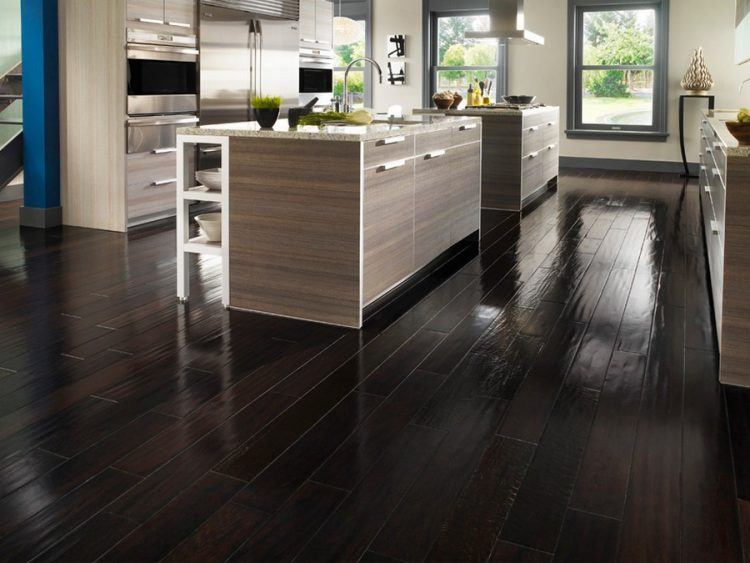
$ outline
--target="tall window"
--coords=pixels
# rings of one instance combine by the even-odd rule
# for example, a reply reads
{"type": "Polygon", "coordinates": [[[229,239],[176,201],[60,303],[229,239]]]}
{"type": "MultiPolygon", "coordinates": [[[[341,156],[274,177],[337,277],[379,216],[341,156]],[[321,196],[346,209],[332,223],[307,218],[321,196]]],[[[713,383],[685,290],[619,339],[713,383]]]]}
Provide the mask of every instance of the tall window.
{"type": "Polygon", "coordinates": [[[608,138],[632,137],[647,140],[664,140],[666,136],[666,77],[667,13],[666,0],[570,0],[570,55],[568,111],[568,136],[608,138]]]}
{"type": "MultiPolygon", "coordinates": [[[[334,50],[335,54],[334,83],[334,96],[343,96],[344,76],[347,66],[353,61],[366,55],[367,26],[365,19],[357,19],[337,17],[334,20],[334,50]]],[[[365,67],[363,63],[358,63],[350,70],[348,86],[351,102],[354,107],[364,107],[366,100],[366,80],[365,67]]]]}
{"type": "Polygon", "coordinates": [[[464,34],[468,31],[483,31],[489,29],[489,16],[485,13],[467,12],[435,13],[431,14],[431,87],[430,96],[436,92],[447,90],[458,91],[465,97],[470,84],[481,81],[487,86],[492,83],[490,97],[494,102],[498,96],[505,93],[504,53],[506,48],[499,45],[497,40],[487,39],[467,39],[464,34]]]}

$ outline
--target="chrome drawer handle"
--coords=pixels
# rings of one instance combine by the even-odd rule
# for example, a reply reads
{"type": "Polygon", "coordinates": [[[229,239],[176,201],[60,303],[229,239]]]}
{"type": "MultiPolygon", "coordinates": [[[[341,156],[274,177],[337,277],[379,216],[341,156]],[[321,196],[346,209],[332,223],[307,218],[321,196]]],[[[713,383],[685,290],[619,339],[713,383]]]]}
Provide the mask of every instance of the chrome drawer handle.
{"type": "Polygon", "coordinates": [[[139,17],[135,20],[143,23],[147,23],[164,25],[165,21],[156,19],[139,17]]]}
{"type": "Polygon", "coordinates": [[[718,222],[714,220],[710,220],[710,227],[713,234],[718,235],[720,232],[720,230],[718,222]]]}
{"type": "Polygon", "coordinates": [[[719,169],[717,168],[712,168],[712,174],[715,176],[719,176],[721,175],[719,169]]]}
{"type": "Polygon", "coordinates": [[[538,130],[538,126],[528,127],[527,131],[532,132],[534,132],[538,130]]]}
{"type": "Polygon", "coordinates": [[[200,149],[201,154],[210,154],[214,153],[221,152],[222,148],[220,146],[218,147],[212,147],[200,149]]]}
{"type": "Polygon", "coordinates": [[[381,141],[379,141],[375,144],[380,146],[387,145],[391,145],[406,142],[406,137],[404,136],[396,136],[398,137],[393,137],[387,138],[381,141]]]}
{"type": "Polygon", "coordinates": [[[399,161],[394,161],[383,165],[376,171],[381,172],[388,171],[403,167],[406,165],[406,160],[401,160],[399,161]]]}
{"type": "Polygon", "coordinates": [[[150,184],[154,187],[157,187],[177,182],[177,178],[173,178],[171,179],[167,179],[155,181],[150,184]]]}
{"type": "Polygon", "coordinates": [[[304,38],[300,38],[300,42],[315,44],[318,44],[318,41],[314,39],[304,38]]]}
{"type": "Polygon", "coordinates": [[[167,24],[172,26],[186,28],[190,28],[193,26],[192,25],[188,23],[167,21],[167,24]]]}
{"type": "Polygon", "coordinates": [[[537,157],[539,153],[537,152],[533,152],[535,153],[531,153],[528,155],[529,159],[533,159],[537,157]]]}
{"type": "Polygon", "coordinates": [[[169,147],[167,148],[159,148],[152,150],[152,154],[158,155],[163,154],[176,153],[178,148],[174,147],[169,147]]]}
{"type": "Polygon", "coordinates": [[[427,159],[433,159],[441,157],[447,154],[445,150],[439,150],[433,152],[426,155],[427,159]]]}
{"type": "Polygon", "coordinates": [[[471,124],[469,125],[463,125],[459,127],[459,131],[465,131],[477,129],[477,124],[471,124]]]}

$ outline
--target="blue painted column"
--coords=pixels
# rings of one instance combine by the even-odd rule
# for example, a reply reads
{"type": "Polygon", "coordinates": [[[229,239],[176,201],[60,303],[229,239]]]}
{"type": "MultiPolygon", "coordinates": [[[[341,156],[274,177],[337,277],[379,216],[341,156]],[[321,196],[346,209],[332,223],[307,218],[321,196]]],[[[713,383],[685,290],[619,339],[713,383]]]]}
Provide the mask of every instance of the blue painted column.
{"type": "Polygon", "coordinates": [[[20,210],[20,222],[22,226],[48,228],[60,225],[62,221],[60,202],[59,96],[58,17],[58,0],[22,0],[21,15],[22,27],[24,163],[24,205],[20,210]]]}

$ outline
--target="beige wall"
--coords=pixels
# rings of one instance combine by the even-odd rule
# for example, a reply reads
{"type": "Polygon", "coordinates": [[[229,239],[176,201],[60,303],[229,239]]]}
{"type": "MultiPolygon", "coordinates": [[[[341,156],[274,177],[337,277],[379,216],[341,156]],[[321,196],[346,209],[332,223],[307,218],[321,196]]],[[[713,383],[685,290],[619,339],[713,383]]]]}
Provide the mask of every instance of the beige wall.
{"type": "Polygon", "coordinates": [[[403,106],[405,112],[409,113],[413,108],[422,106],[422,92],[423,72],[422,55],[423,47],[422,24],[422,0],[373,0],[372,32],[373,58],[378,61],[386,73],[387,57],[387,37],[393,34],[403,34],[407,35],[406,82],[406,86],[391,86],[384,81],[382,85],[377,83],[376,73],[373,73],[373,106],[378,111],[385,112],[389,106],[397,104],[403,106]]]}
{"type": "MultiPolygon", "coordinates": [[[[561,156],[668,161],[680,161],[678,127],[678,97],[682,91],[679,84],[695,47],[703,46],[708,66],[716,82],[714,90],[719,108],[735,108],[741,105],[750,106],[750,84],[740,98],[738,88],[743,78],[750,77],[750,63],[741,67],[733,65],[735,6],[734,0],[670,0],[669,88],[669,108],[668,125],[670,136],[666,143],[653,143],[610,141],[568,140],[564,135],[561,141],[561,156]]],[[[560,106],[563,125],[566,117],[567,82],[567,0],[526,0],[526,21],[530,29],[545,36],[547,44],[543,47],[511,46],[509,53],[509,92],[518,94],[535,93],[543,103],[560,106]]],[[[374,107],[384,112],[390,104],[401,103],[406,110],[422,106],[422,0],[373,0],[373,49],[376,60],[385,63],[385,39],[388,34],[401,32],[408,34],[407,86],[402,88],[376,84],[374,92],[374,107]]],[[[705,102],[688,100],[686,126],[689,160],[696,161],[698,150],[697,128],[698,110],[705,102]]]]}
{"type": "MultiPolygon", "coordinates": [[[[734,38],[735,4],[733,0],[670,0],[669,85],[669,106],[668,125],[670,136],[666,143],[653,143],[577,140],[567,140],[564,135],[561,141],[561,156],[669,161],[680,161],[678,122],[678,97],[682,92],[680,82],[695,47],[703,46],[708,67],[716,82],[714,92],[718,108],[736,108],[742,103],[737,89],[742,80],[750,75],[750,65],[739,67],[734,64],[734,38]]],[[[567,0],[526,0],[526,21],[530,29],[545,36],[547,44],[543,47],[511,47],[509,53],[509,91],[517,94],[534,93],[546,104],[561,105],[561,120],[565,123],[567,92],[567,0]]],[[[706,101],[689,100],[686,113],[686,131],[688,160],[697,162],[698,146],[698,108],[704,106],[706,101]]],[[[750,106],[750,85],[742,96],[743,104],[750,106]]]]}

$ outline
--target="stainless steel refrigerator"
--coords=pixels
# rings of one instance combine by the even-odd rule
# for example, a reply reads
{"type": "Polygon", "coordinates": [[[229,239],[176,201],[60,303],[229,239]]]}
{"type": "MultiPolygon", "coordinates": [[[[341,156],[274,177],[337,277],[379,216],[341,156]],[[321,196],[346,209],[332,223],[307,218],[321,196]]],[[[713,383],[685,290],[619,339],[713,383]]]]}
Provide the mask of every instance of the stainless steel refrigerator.
{"type": "Polygon", "coordinates": [[[254,95],[279,96],[283,99],[281,117],[287,117],[289,107],[299,106],[299,0],[202,0],[200,7],[200,120],[202,125],[254,120],[250,100],[254,95]]]}

